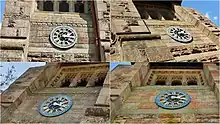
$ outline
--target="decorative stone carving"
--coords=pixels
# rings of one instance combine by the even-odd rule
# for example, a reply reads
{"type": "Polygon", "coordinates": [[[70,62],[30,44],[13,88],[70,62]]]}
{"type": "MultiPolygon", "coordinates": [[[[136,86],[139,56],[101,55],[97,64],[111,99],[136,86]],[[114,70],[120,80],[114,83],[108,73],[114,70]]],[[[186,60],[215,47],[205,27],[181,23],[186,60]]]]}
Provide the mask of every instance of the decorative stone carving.
{"type": "Polygon", "coordinates": [[[127,25],[130,26],[139,26],[138,21],[133,19],[131,20],[127,20],[127,25]]]}
{"type": "Polygon", "coordinates": [[[170,48],[170,52],[172,53],[174,57],[182,56],[183,55],[187,55],[201,53],[213,51],[217,51],[218,49],[218,47],[214,44],[210,43],[208,44],[200,44],[192,46],[189,46],[185,45],[187,46],[177,47],[172,47],[170,48]]]}
{"type": "Polygon", "coordinates": [[[10,17],[8,21],[8,27],[15,27],[15,22],[13,18],[14,17],[10,17]]]}
{"type": "Polygon", "coordinates": [[[157,75],[156,81],[157,80],[167,80],[167,75],[157,75]]]}
{"type": "Polygon", "coordinates": [[[152,70],[152,72],[151,72],[147,82],[147,85],[152,85],[152,84],[154,85],[156,81],[166,81],[167,79],[168,83],[165,85],[171,85],[171,82],[174,81],[178,80],[179,81],[183,82],[182,85],[185,85],[185,81],[186,82],[190,80],[194,80],[199,83],[197,85],[205,84],[204,83],[204,77],[202,76],[202,72],[200,71],[183,71],[169,70],[171,71],[165,70],[160,70],[162,71],[156,70],[152,70]]]}

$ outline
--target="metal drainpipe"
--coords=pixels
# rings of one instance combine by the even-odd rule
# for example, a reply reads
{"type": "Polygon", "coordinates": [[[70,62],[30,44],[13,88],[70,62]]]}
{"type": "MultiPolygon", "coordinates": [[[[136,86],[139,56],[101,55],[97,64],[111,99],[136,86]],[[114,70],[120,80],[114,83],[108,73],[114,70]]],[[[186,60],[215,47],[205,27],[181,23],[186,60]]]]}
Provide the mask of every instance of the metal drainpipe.
{"type": "Polygon", "coordinates": [[[98,53],[98,58],[101,62],[100,44],[100,40],[99,33],[98,29],[99,29],[98,25],[98,21],[97,16],[95,12],[95,3],[94,2],[96,1],[92,0],[90,6],[91,6],[92,18],[92,23],[94,27],[92,28],[94,28],[95,36],[94,38],[96,43],[95,43],[97,48],[99,48],[95,51],[98,53]]]}

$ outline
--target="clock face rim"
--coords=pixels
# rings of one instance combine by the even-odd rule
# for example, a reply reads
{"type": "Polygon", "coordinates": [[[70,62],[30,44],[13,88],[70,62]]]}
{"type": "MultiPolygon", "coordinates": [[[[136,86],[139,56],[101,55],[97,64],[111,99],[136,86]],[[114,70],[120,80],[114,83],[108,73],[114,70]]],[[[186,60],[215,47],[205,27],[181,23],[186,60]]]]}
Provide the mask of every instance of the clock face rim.
{"type": "Polygon", "coordinates": [[[155,101],[156,105],[164,109],[170,109],[171,110],[176,109],[180,109],[185,107],[188,106],[191,101],[191,98],[189,94],[181,90],[165,90],[167,91],[162,91],[156,96],[155,101]],[[179,92],[183,94],[187,97],[187,101],[186,99],[185,104],[184,102],[181,106],[173,107],[164,106],[160,101],[160,97],[164,94],[168,92],[179,92]]]}
{"type": "Polygon", "coordinates": [[[178,42],[185,43],[191,43],[193,40],[193,38],[191,34],[183,28],[179,27],[171,26],[167,28],[167,34],[173,39],[178,42]],[[184,31],[188,34],[189,34],[190,38],[188,40],[184,39],[185,40],[180,40],[180,39],[175,37],[171,35],[170,30],[173,28],[177,29],[178,28],[184,31]]]}
{"type": "Polygon", "coordinates": [[[55,95],[57,96],[53,96],[49,97],[43,101],[39,107],[39,112],[42,116],[49,117],[54,117],[59,116],[65,113],[71,109],[69,108],[71,108],[73,103],[72,102],[71,97],[66,95],[55,95]],[[69,103],[67,104],[69,104],[68,107],[63,110],[63,111],[55,113],[50,113],[50,114],[45,112],[45,111],[42,110],[44,105],[45,105],[45,103],[53,98],[57,98],[58,97],[63,97],[67,99],[69,103]]]}
{"type": "Polygon", "coordinates": [[[50,40],[52,44],[56,47],[60,49],[69,49],[73,47],[78,41],[78,35],[76,31],[73,27],[67,26],[58,26],[54,28],[53,29],[50,33],[50,40]],[[54,42],[54,33],[57,29],[61,29],[62,28],[67,28],[71,30],[75,35],[75,39],[73,43],[72,44],[68,46],[64,46],[64,47],[59,45],[54,42]]]}

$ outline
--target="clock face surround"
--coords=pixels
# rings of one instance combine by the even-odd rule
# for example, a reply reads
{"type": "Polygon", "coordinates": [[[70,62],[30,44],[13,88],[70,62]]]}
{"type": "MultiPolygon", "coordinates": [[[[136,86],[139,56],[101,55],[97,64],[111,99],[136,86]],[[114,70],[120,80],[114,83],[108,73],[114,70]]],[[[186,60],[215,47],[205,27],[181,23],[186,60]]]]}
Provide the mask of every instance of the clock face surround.
{"type": "Polygon", "coordinates": [[[50,40],[53,45],[58,48],[63,49],[68,49],[72,47],[77,43],[78,37],[76,32],[72,27],[68,26],[59,26],[55,28],[51,31],[50,36],[50,40]]]}
{"type": "Polygon", "coordinates": [[[53,117],[61,115],[68,111],[72,106],[72,101],[70,97],[68,96],[62,95],[58,95],[56,96],[50,97],[47,99],[40,105],[39,110],[40,114],[43,116],[49,117],[53,117]]]}
{"type": "Polygon", "coordinates": [[[191,99],[189,95],[185,92],[178,90],[166,90],[168,91],[164,91],[157,95],[155,101],[158,106],[165,109],[179,109],[185,107],[190,103],[190,99],[191,99]]]}
{"type": "Polygon", "coordinates": [[[192,42],[193,38],[190,33],[185,30],[185,29],[178,27],[169,27],[167,30],[167,34],[173,39],[179,42],[184,43],[188,43],[192,42]]]}

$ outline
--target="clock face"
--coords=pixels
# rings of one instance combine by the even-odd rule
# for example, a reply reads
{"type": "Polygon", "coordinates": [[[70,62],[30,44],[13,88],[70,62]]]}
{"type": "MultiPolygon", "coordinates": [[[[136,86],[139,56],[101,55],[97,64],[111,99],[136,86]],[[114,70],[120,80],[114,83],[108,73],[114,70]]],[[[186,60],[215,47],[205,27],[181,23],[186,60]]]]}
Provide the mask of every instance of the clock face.
{"type": "Polygon", "coordinates": [[[61,49],[67,49],[73,47],[77,42],[78,37],[76,32],[72,27],[66,26],[59,26],[55,28],[51,31],[50,36],[50,40],[53,45],[61,49]]]}
{"type": "Polygon", "coordinates": [[[192,42],[192,38],[193,39],[189,32],[188,32],[182,28],[178,27],[169,27],[167,30],[167,34],[172,38],[177,41],[183,43],[187,43],[192,42]]]}
{"type": "Polygon", "coordinates": [[[186,93],[182,91],[176,90],[169,90],[167,91],[161,92],[161,93],[157,95],[155,101],[158,106],[166,109],[177,109],[182,108],[186,106],[190,103],[190,96],[186,93]]]}
{"type": "Polygon", "coordinates": [[[58,116],[63,114],[69,110],[72,106],[72,101],[70,97],[68,96],[61,95],[57,95],[57,96],[50,97],[42,103],[39,109],[40,110],[40,114],[44,116],[51,117],[58,116]]]}

